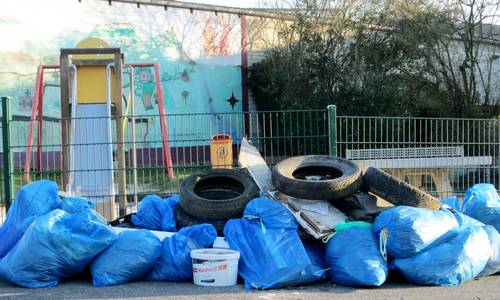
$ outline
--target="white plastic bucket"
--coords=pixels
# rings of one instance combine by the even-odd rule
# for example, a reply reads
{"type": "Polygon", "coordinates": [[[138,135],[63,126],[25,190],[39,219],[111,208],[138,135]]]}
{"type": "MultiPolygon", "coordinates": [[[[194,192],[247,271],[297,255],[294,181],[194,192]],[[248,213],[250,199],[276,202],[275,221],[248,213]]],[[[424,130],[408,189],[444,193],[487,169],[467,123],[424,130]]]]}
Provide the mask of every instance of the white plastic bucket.
{"type": "Polygon", "coordinates": [[[193,267],[193,280],[196,285],[207,286],[231,286],[237,284],[238,264],[240,253],[237,251],[229,249],[211,248],[206,249],[200,249],[192,250],[190,254],[192,259],[193,267]]]}

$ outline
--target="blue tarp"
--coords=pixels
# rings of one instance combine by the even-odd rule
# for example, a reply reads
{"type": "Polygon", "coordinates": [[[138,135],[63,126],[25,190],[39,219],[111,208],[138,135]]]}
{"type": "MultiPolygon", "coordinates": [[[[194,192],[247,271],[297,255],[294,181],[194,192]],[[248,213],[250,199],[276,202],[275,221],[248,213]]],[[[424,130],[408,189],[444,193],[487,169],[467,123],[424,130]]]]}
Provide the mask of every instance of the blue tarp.
{"type": "Polygon", "coordinates": [[[14,246],[22,236],[28,227],[37,217],[45,214],[60,206],[61,201],[58,195],[58,190],[57,186],[54,182],[47,180],[41,180],[23,186],[17,194],[15,200],[7,213],[6,220],[0,228],[0,258],[4,257],[14,246]]]}
{"type": "Polygon", "coordinates": [[[147,196],[140,202],[138,212],[132,216],[131,220],[134,225],[147,229],[153,230],[176,231],[176,225],[174,217],[174,211],[179,202],[179,198],[177,194],[166,199],[163,199],[155,195],[147,196]]]}
{"type": "Polygon", "coordinates": [[[217,233],[212,224],[199,224],[183,228],[176,234],[163,240],[161,252],[160,256],[149,273],[148,273],[145,280],[164,281],[188,281],[192,280],[192,260],[190,256],[191,250],[211,247],[217,237],[217,233]]]}
{"type": "Polygon", "coordinates": [[[162,246],[161,242],[154,234],[147,230],[142,229],[140,230],[127,230],[120,233],[116,242],[96,257],[90,266],[94,286],[103,286],[114,285],[136,280],[143,278],[153,266],[160,255],[162,246]]]}
{"type": "Polygon", "coordinates": [[[279,202],[263,198],[257,198],[248,203],[244,212],[244,218],[229,220],[224,229],[224,234],[231,249],[240,251],[239,274],[245,281],[245,287],[249,289],[265,289],[299,285],[310,283],[325,278],[326,274],[323,264],[312,252],[310,257],[297,233],[297,224],[292,214],[279,202]]]}
{"type": "Polygon", "coordinates": [[[477,184],[466,191],[462,207],[462,213],[463,213],[487,225],[491,225],[498,231],[500,231],[500,198],[494,186],[490,184],[477,184]]]}
{"type": "Polygon", "coordinates": [[[381,286],[386,280],[388,273],[388,267],[386,261],[380,252],[379,244],[378,240],[372,232],[372,227],[362,226],[364,227],[352,227],[336,232],[332,238],[328,241],[327,246],[326,258],[330,271],[330,277],[333,282],[341,285],[354,286],[381,286]]]}
{"type": "Polygon", "coordinates": [[[59,209],[55,210],[37,218],[28,228],[24,235],[9,253],[0,260],[0,277],[20,286],[34,288],[49,287],[57,285],[61,280],[73,277],[85,268],[95,256],[112,244],[118,238],[109,225],[96,221],[95,216],[85,211],[75,214],[71,214],[59,209]]]}
{"type": "Polygon", "coordinates": [[[459,224],[453,212],[446,210],[442,210],[436,211],[427,209],[404,206],[399,206],[387,210],[383,212],[375,219],[373,231],[377,236],[387,240],[387,253],[389,257],[396,258],[403,258],[410,257],[429,247],[434,243],[439,243],[448,238],[445,234],[451,230],[457,228],[459,224]]]}
{"type": "Polygon", "coordinates": [[[446,286],[450,286],[459,285],[478,276],[484,269],[491,255],[491,251],[490,244],[487,233],[479,226],[464,226],[456,230],[456,235],[451,239],[408,258],[401,258],[393,260],[393,268],[401,272],[407,281],[414,284],[446,286]]]}

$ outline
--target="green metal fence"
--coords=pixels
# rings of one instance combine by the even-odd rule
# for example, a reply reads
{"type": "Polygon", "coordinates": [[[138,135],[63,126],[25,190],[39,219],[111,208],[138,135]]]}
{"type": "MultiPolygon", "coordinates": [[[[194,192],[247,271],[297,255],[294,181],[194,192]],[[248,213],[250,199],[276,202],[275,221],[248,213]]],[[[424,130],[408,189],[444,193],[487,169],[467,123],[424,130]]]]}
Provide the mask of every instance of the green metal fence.
{"type": "MultiPolygon", "coordinates": [[[[1,180],[0,189],[0,224],[3,223],[5,216],[6,206],[5,199],[10,197],[5,197],[4,194],[4,177],[5,179],[4,173],[5,167],[4,169],[5,163],[2,162],[2,167],[0,171],[0,182],[1,180]]],[[[7,99],[6,97],[1,97],[3,98],[0,98],[1,102],[0,105],[2,108],[1,114],[2,116],[2,122],[0,122],[0,132],[2,132],[2,137],[4,136],[3,133],[3,129],[6,127],[2,125],[4,120],[3,115],[4,115],[4,111],[3,107],[4,103],[8,104],[7,99]]],[[[3,161],[3,154],[5,153],[5,149],[2,149],[2,159],[3,161]]],[[[6,143],[2,143],[2,145],[4,144],[6,143]]]]}
{"type": "Polygon", "coordinates": [[[484,182],[491,183],[498,187],[499,182],[500,120],[493,119],[457,119],[445,118],[379,117],[339,116],[337,119],[338,155],[357,161],[359,165],[370,166],[377,166],[404,180],[437,196],[442,198],[453,195],[460,195],[475,183],[484,182]]]}
{"type": "MultiPolygon", "coordinates": [[[[158,125],[160,117],[151,115],[128,116],[125,144],[126,168],[126,195],[129,212],[136,209],[138,200],[149,194],[165,195],[177,192],[181,180],[190,174],[211,168],[210,149],[210,139],[213,135],[224,133],[230,135],[233,141],[233,166],[237,168],[237,154],[242,138],[246,137],[261,152],[268,163],[272,165],[287,157],[310,154],[329,154],[329,138],[331,129],[329,125],[329,111],[323,110],[212,113],[167,114],[170,150],[175,177],[169,181],[163,161],[162,150],[163,139],[158,125]],[[135,136],[132,136],[132,123],[135,127],[135,136]],[[136,163],[134,167],[134,152],[136,163]]],[[[29,177],[29,182],[40,179],[50,179],[59,184],[61,190],[67,188],[62,185],[64,173],[85,179],[84,184],[90,185],[103,174],[111,170],[115,177],[114,192],[104,191],[88,193],[76,190],[76,194],[89,198],[96,202],[98,210],[113,209],[99,204],[103,197],[119,196],[116,180],[119,170],[116,163],[117,140],[113,130],[113,137],[110,143],[113,149],[113,169],[76,169],[61,170],[61,158],[62,144],[60,119],[44,117],[42,121],[42,143],[38,146],[38,120],[33,141],[30,169],[25,169],[28,132],[30,120],[25,118],[15,118],[9,122],[9,126],[15,133],[9,146],[13,168],[10,174],[13,181],[14,194],[26,181],[22,177],[29,177]]],[[[95,124],[104,118],[73,118],[72,122],[80,127],[79,134],[90,136],[96,133],[95,124]]],[[[90,161],[103,154],[96,149],[103,145],[88,143],[85,159],[90,161]]],[[[69,148],[73,150],[83,145],[70,143],[69,148]]],[[[112,127],[116,127],[116,121],[111,119],[112,127]]]]}
{"type": "MultiPolygon", "coordinates": [[[[212,135],[226,133],[233,138],[233,166],[237,167],[237,154],[241,140],[244,136],[259,150],[270,165],[290,156],[315,154],[336,155],[354,160],[363,167],[378,166],[394,175],[439,197],[460,194],[475,183],[489,182],[499,186],[500,120],[472,119],[440,119],[424,118],[337,116],[334,105],[322,110],[217,113],[167,114],[170,150],[175,177],[169,181],[163,161],[162,149],[163,141],[159,126],[159,117],[150,115],[128,116],[125,144],[126,154],[126,195],[128,212],[137,209],[137,201],[149,193],[164,195],[177,192],[181,180],[190,174],[212,167],[210,159],[210,139],[212,135]]],[[[117,143],[114,135],[109,143],[113,148],[112,169],[73,169],[61,170],[61,152],[63,148],[61,134],[61,120],[56,117],[45,117],[41,120],[42,130],[36,128],[30,167],[25,169],[30,118],[10,117],[4,111],[9,109],[8,100],[2,98],[2,129],[3,165],[0,208],[4,209],[25,180],[51,179],[59,184],[61,190],[67,189],[62,184],[64,174],[84,174],[83,178],[89,182],[98,180],[101,173],[110,170],[113,177],[117,178],[116,149],[117,143]],[[42,144],[38,145],[40,132],[42,144]],[[9,130],[13,133],[10,140],[9,130]]],[[[80,134],[91,136],[96,133],[95,123],[104,118],[75,119],[71,122],[81,125],[80,134]]],[[[115,180],[114,193],[73,191],[97,202],[103,197],[119,196],[115,180]]],[[[98,144],[79,145],[74,143],[67,145],[73,150],[81,146],[88,147],[84,159],[91,161],[101,154],[97,152],[98,144]]],[[[116,125],[115,120],[110,119],[113,129],[116,125]]],[[[0,210],[0,223],[5,218],[0,210]]]]}
{"type": "Polygon", "coordinates": [[[9,98],[2,96],[0,106],[1,104],[1,116],[2,120],[0,123],[0,131],[2,135],[2,169],[0,173],[0,180],[2,183],[0,187],[0,223],[4,223],[3,222],[5,218],[6,212],[10,206],[12,195],[12,182],[11,178],[12,168],[12,163],[10,153],[10,142],[11,134],[10,130],[11,112],[10,107],[11,103],[9,98]]]}

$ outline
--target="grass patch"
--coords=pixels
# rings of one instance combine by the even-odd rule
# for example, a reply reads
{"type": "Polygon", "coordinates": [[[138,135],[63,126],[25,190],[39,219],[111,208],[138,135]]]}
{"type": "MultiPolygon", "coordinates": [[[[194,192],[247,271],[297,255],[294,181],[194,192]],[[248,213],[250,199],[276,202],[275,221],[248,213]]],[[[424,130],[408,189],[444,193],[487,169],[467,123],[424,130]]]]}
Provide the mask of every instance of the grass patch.
{"type": "MultiPolygon", "coordinates": [[[[157,194],[161,196],[178,192],[179,185],[182,180],[191,174],[208,170],[211,166],[180,166],[174,168],[174,179],[169,182],[166,170],[162,167],[146,167],[137,169],[137,187],[134,189],[133,171],[128,169],[126,173],[127,187],[127,196],[133,196],[137,195],[141,198],[146,195],[157,194]]],[[[58,185],[60,190],[64,190],[61,186],[62,178],[62,173],[59,169],[39,172],[32,171],[30,174],[30,182],[45,179],[52,180],[58,185]]],[[[23,169],[16,169],[13,174],[14,178],[14,194],[24,185],[23,178],[23,169]]],[[[1,193],[0,200],[0,206],[5,206],[3,190],[3,179],[0,188],[1,193]]],[[[115,179],[115,190],[117,190],[116,181],[115,179]]]]}

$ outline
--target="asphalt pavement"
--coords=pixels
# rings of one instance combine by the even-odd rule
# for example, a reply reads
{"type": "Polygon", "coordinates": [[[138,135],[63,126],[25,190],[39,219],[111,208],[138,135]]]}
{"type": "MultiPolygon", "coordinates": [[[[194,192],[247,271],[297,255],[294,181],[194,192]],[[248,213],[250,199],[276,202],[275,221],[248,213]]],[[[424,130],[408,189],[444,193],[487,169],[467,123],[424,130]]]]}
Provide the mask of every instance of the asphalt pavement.
{"type": "Polygon", "coordinates": [[[80,280],[64,282],[53,288],[29,289],[16,287],[0,279],[0,299],[134,299],[232,299],[303,299],[307,300],[316,299],[367,299],[371,300],[380,299],[500,299],[500,275],[483,278],[466,283],[459,287],[430,287],[416,286],[394,281],[385,284],[379,288],[365,288],[365,289],[336,286],[328,282],[319,283],[302,287],[262,291],[248,291],[241,285],[222,288],[200,287],[190,283],[152,282],[135,282],[116,286],[96,288],[92,286],[90,280],[80,280]]]}

